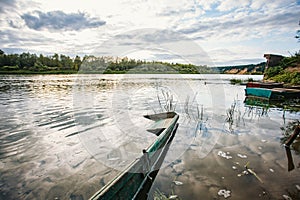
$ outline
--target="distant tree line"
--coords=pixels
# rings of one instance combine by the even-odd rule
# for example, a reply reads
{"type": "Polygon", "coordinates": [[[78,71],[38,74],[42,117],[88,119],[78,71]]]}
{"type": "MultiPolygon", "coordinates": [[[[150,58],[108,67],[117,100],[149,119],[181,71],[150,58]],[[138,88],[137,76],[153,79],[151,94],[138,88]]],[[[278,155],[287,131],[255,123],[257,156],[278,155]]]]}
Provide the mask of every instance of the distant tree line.
{"type": "Polygon", "coordinates": [[[81,59],[78,55],[73,59],[68,56],[61,54],[60,55],[56,54],[52,56],[45,56],[41,54],[39,56],[35,54],[28,53],[14,54],[6,54],[0,49],[0,71],[8,71],[6,72],[12,71],[27,72],[25,71],[38,72],[65,71],[69,70],[70,71],[77,71],[82,63],[81,59]]]}
{"type": "Polygon", "coordinates": [[[86,55],[81,59],[78,55],[74,58],[61,54],[55,54],[51,56],[39,55],[33,54],[28,52],[19,54],[6,54],[0,49],[0,73],[185,73],[189,74],[210,73],[217,73],[216,69],[206,66],[198,66],[190,64],[171,63],[154,61],[137,60],[133,59],[108,56],[104,57],[96,57],[92,55],[86,55]]]}
{"type": "Polygon", "coordinates": [[[0,49],[0,73],[4,74],[13,73],[20,74],[29,73],[27,74],[36,73],[42,73],[46,74],[51,73],[107,73],[111,74],[116,73],[163,73],[200,74],[229,73],[230,70],[235,69],[239,72],[247,68],[246,74],[263,74],[265,63],[238,66],[216,67],[209,67],[205,65],[199,65],[163,62],[157,61],[150,61],[131,59],[126,57],[122,58],[118,57],[108,56],[97,57],[92,55],[85,55],[82,59],[79,55],[74,58],[61,54],[48,55],[46,56],[42,54],[38,55],[27,52],[28,53],[14,54],[6,54],[0,49]]]}
{"type": "Polygon", "coordinates": [[[95,73],[99,72],[104,73],[183,73],[188,74],[211,73],[216,73],[215,69],[205,66],[198,66],[190,64],[170,63],[166,62],[154,61],[150,61],[130,59],[126,57],[124,58],[105,57],[85,56],[80,70],[85,73],[95,73]]]}

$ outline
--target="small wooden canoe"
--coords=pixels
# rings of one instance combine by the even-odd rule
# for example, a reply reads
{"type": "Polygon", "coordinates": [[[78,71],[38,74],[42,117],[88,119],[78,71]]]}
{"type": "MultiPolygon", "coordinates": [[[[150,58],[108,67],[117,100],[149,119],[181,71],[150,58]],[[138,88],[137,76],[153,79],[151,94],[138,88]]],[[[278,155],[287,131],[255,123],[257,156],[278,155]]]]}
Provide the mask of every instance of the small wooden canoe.
{"type": "Polygon", "coordinates": [[[267,89],[276,88],[283,88],[283,83],[273,83],[269,82],[271,83],[265,82],[248,82],[246,85],[246,87],[253,88],[269,88],[267,89]]]}
{"type": "Polygon", "coordinates": [[[102,188],[89,199],[96,200],[106,200],[129,199],[147,199],[148,191],[149,191],[167,152],[175,134],[178,126],[177,122],[179,117],[175,112],[169,112],[167,113],[163,113],[144,116],[149,119],[154,120],[154,124],[149,130],[154,133],[158,135],[157,138],[147,149],[141,150],[142,155],[132,162],[128,167],[102,188]]]}

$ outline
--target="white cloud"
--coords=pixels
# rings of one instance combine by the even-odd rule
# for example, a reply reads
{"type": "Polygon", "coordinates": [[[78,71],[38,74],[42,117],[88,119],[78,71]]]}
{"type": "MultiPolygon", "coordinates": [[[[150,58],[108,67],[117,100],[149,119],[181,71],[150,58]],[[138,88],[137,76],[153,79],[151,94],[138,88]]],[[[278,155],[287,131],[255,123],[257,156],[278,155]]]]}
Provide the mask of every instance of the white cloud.
{"type": "Polygon", "coordinates": [[[61,31],[70,30],[79,30],[89,28],[93,28],[102,26],[106,24],[106,22],[102,20],[95,18],[91,18],[88,14],[80,12],[67,14],[62,11],[51,11],[47,12],[35,11],[36,12],[22,14],[21,18],[25,21],[25,24],[31,29],[38,30],[47,29],[56,31],[57,30],[61,31]]]}
{"type": "Polygon", "coordinates": [[[269,5],[267,4],[271,2],[268,0],[253,0],[250,6],[252,8],[250,9],[257,10],[264,8],[262,7],[269,5]]]}
{"type": "Polygon", "coordinates": [[[250,0],[223,0],[217,8],[218,10],[223,11],[229,11],[233,10],[237,8],[245,8],[250,4],[250,0]]]}
{"type": "Polygon", "coordinates": [[[202,62],[198,57],[204,53],[199,50],[198,56],[195,49],[202,47],[210,53],[222,49],[218,54],[211,54],[212,59],[217,63],[242,62],[244,56],[261,59],[261,55],[271,49],[272,51],[285,52],[289,49],[297,49],[298,41],[293,42],[293,35],[298,28],[300,6],[296,4],[296,0],[274,0],[270,3],[266,0],[203,0],[194,1],[186,0],[180,0],[171,1],[163,0],[155,2],[140,0],[113,0],[109,1],[55,0],[48,1],[34,0],[7,1],[3,0],[0,4],[0,27],[1,33],[0,44],[1,48],[26,49],[34,51],[70,54],[80,53],[85,54],[95,53],[108,55],[112,53],[127,54],[123,52],[135,50],[129,55],[138,57],[138,51],[143,56],[153,59],[172,59],[174,55],[181,54],[181,56],[192,62],[202,62]],[[165,48],[165,52],[148,51],[147,46],[158,49],[165,48]],[[72,23],[73,16],[81,18],[80,23],[72,23]],[[261,45],[255,41],[268,41],[261,45]],[[194,48],[192,52],[186,53],[190,48],[194,48]],[[63,17],[53,17],[53,13],[63,17]],[[61,22],[57,19],[70,19],[61,22]],[[238,49],[242,49],[246,53],[241,53],[238,49]],[[101,45],[109,45],[106,49],[101,45]],[[285,40],[284,36],[292,38],[285,40]]]}
{"type": "Polygon", "coordinates": [[[220,2],[220,0],[199,0],[197,3],[202,9],[207,11],[208,10],[212,10],[214,5],[219,4],[220,2]]]}
{"type": "Polygon", "coordinates": [[[228,43],[227,45],[223,45],[228,47],[224,48],[221,48],[209,50],[208,54],[212,59],[215,66],[233,65],[252,64],[253,64],[265,61],[265,58],[263,58],[263,53],[260,53],[263,51],[261,47],[247,47],[243,45],[228,46],[228,43]]]}

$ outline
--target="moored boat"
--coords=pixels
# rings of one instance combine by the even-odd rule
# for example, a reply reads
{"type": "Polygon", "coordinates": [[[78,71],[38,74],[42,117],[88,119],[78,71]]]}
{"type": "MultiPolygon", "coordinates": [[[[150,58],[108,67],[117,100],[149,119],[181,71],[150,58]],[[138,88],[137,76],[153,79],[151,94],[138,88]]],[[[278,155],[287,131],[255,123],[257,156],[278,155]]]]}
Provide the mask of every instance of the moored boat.
{"type": "Polygon", "coordinates": [[[177,122],[179,117],[175,112],[169,112],[157,114],[143,116],[156,122],[147,130],[158,135],[156,140],[147,148],[141,151],[142,155],[132,162],[128,167],[102,188],[89,199],[101,199],[105,200],[116,199],[147,199],[147,194],[151,187],[153,181],[156,176],[161,165],[163,161],[175,134],[178,126],[177,122]]]}
{"type": "Polygon", "coordinates": [[[300,90],[298,89],[281,88],[273,88],[272,91],[273,96],[272,94],[272,96],[276,99],[280,98],[289,99],[300,99],[300,90]]]}
{"type": "Polygon", "coordinates": [[[300,90],[296,89],[280,88],[274,88],[270,89],[266,88],[257,88],[247,87],[245,90],[245,92],[246,96],[250,96],[259,97],[265,98],[273,100],[279,100],[296,99],[300,99],[300,90]]]}
{"type": "Polygon", "coordinates": [[[283,88],[283,83],[279,83],[265,82],[248,82],[246,85],[247,89],[248,87],[251,88],[270,88],[268,89],[277,88],[283,88]]]}
{"type": "Polygon", "coordinates": [[[247,96],[253,96],[267,98],[269,99],[270,98],[272,94],[272,90],[270,89],[263,88],[247,87],[245,90],[246,97],[247,96]]]}

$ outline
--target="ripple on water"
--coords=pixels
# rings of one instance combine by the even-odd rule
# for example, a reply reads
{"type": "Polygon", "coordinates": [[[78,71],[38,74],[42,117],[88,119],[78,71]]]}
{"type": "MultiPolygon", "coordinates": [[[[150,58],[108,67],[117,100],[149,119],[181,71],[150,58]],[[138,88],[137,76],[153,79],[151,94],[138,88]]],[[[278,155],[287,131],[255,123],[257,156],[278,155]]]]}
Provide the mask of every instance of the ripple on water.
{"type": "Polygon", "coordinates": [[[20,154],[24,152],[29,148],[30,148],[30,142],[29,138],[32,133],[30,130],[15,130],[11,132],[7,132],[1,136],[0,145],[0,158],[4,158],[13,156],[14,155],[20,154]]]}
{"type": "MultiPolygon", "coordinates": [[[[117,171],[106,166],[119,165],[128,158],[132,159],[145,147],[145,143],[153,141],[154,137],[144,132],[147,122],[141,120],[140,116],[161,110],[157,102],[157,87],[174,88],[175,93],[184,99],[177,103],[176,111],[181,112],[180,119],[180,125],[165,160],[167,164],[155,180],[161,191],[165,193],[173,187],[175,193],[182,199],[206,199],[219,198],[217,194],[220,189],[226,188],[232,192],[231,199],[241,199],[249,194],[254,200],[263,187],[273,192],[272,188],[280,192],[286,189],[286,185],[299,185],[299,171],[295,170],[287,175],[285,154],[275,136],[278,137],[281,115],[273,115],[279,111],[270,112],[269,117],[263,116],[259,117],[243,115],[245,121],[233,124],[234,135],[229,132],[224,132],[223,126],[226,116],[226,111],[221,109],[216,112],[212,103],[211,91],[204,88],[210,85],[214,89],[222,86],[209,82],[220,82],[218,78],[208,81],[206,86],[201,82],[193,80],[190,86],[197,95],[197,103],[204,106],[204,112],[202,132],[195,136],[193,129],[185,131],[183,119],[185,112],[179,109],[184,109],[184,102],[188,92],[191,102],[193,96],[183,83],[189,80],[178,77],[172,78],[168,75],[151,77],[140,75],[136,78],[129,77],[125,79],[121,76],[109,75],[82,75],[88,83],[77,87],[78,93],[82,92],[82,97],[77,95],[73,84],[80,84],[76,76],[44,76],[11,76],[12,80],[0,81],[0,108],[1,112],[0,137],[0,170],[0,198],[7,199],[87,199],[102,186],[113,178],[117,171]],[[253,175],[237,177],[249,160],[251,168],[266,182],[261,185],[253,175]],[[229,152],[232,159],[225,159],[217,155],[218,151],[229,152]],[[181,186],[171,184],[174,180],[182,182],[181,186]],[[279,177],[286,180],[282,183],[278,181],[279,177]],[[239,153],[248,157],[240,158],[239,153]],[[13,198],[6,198],[9,193],[13,198]]],[[[219,102],[226,104],[238,96],[243,101],[244,90],[243,86],[231,86],[224,84],[224,88],[227,92],[226,99],[219,102]]],[[[284,195],[278,193],[277,197],[284,195]]]]}

